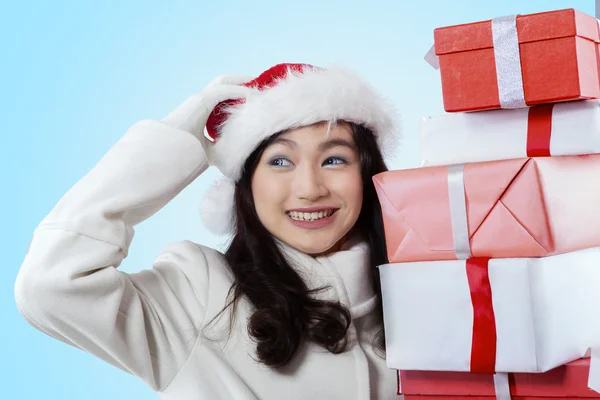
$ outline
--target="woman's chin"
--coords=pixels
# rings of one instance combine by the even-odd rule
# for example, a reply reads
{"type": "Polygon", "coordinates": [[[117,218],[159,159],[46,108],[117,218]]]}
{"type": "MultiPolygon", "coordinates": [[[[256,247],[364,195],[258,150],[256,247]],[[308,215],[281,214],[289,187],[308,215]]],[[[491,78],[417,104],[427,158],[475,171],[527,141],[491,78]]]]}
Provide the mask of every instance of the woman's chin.
{"type": "Polygon", "coordinates": [[[297,250],[314,257],[319,256],[325,255],[333,252],[338,251],[343,243],[343,238],[338,238],[336,237],[329,240],[322,238],[312,238],[307,241],[294,240],[286,241],[286,243],[297,250]]]}
{"type": "Polygon", "coordinates": [[[326,228],[311,230],[293,227],[276,231],[270,233],[289,246],[301,252],[314,257],[328,254],[339,250],[345,241],[351,228],[341,227],[336,224],[332,224],[326,228]]]}

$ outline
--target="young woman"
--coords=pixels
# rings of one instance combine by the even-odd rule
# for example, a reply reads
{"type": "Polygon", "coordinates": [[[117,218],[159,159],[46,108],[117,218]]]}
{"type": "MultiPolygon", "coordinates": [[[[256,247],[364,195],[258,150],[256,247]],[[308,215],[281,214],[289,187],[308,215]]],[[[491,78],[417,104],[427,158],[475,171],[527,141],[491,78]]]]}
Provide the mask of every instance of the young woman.
{"type": "Polygon", "coordinates": [[[354,74],[336,66],[326,69],[300,64],[281,64],[252,79],[241,76],[220,77],[161,121],[144,120],[132,126],[117,144],[59,202],[36,230],[15,285],[16,302],[23,317],[34,327],[62,341],[82,349],[144,380],[163,399],[396,399],[396,372],[386,368],[378,273],[376,267],[386,262],[381,214],[371,177],[386,169],[381,152],[392,151],[397,129],[392,108],[354,74]],[[157,258],[151,268],[131,275],[117,269],[127,254],[137,224],[150,217],[210,166],[214,165],[229,179],[209,196],[215,204],[204,212],[211,229],[233,235],[226,254],[188,241],[171,244],[157,258]]]}

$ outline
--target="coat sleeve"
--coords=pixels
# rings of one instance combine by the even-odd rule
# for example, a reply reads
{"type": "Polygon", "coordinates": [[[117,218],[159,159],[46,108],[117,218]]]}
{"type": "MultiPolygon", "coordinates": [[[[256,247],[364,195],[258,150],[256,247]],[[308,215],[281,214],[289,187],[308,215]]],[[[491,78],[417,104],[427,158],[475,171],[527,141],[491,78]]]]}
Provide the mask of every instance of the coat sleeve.
{"type": "Polygon", "coordinates": [[[197,337],[206,306],[208,276],[206,260],[200,247],[189,242],[174,243],[161,253],[151,268],[129,275],[117,269],[125,257],[134,234],[134,226],[158,211],[208,167],[200,141],[191,134],[156,121],[144,120],[133,125],[126,133],[91,170],[69,190],[36,229],[15,284],[15,300],[20,313],[34,327],[57,339],[86,351],[142,379],[152,388],[159,391],[165,388],[175,376],[187,358],[197,337]]]}

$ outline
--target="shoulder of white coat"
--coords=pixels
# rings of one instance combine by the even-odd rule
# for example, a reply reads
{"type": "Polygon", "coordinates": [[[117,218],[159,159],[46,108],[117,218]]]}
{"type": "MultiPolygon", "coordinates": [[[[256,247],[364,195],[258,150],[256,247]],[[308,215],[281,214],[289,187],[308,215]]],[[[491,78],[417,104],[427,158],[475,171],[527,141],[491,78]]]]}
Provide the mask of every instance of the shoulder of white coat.
{"type": "Polygon", "coordinates": [[[188,240],[174,242],[167,245],[156,259],[156,263],[166,262],[176,265],[187,278],[197,297],[205,299],[207,307],[222,307],[229,290],[234,281],[234,278],[223,254],[217,250],[209,247],[198,244],[188,240]]]}

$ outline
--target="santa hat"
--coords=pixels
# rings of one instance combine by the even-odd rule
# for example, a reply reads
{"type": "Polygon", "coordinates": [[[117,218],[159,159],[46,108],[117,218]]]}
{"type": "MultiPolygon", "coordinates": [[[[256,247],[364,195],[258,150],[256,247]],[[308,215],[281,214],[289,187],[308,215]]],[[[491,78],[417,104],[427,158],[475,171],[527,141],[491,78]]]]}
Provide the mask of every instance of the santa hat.
{"type": "Polygon", "coordinates": [[[352,72],[338,66],[321,68],[306,64],[279,64],[269,69],[256,78],[242,85],[252,89],[244,100],[232,99],[218,104],[208,118],[205,134],[212,143],[208,145],[207,154],[210,164],[216,166],[225,177],[206,194],[202,209],[202,218],[206,227],[215,234],[225,234],[234,232],[233,207],[234,182],[240,179],[245,161],[262,141],[279,132],[320,122],[334,122],[342,120],[362,125],[371,130],[384,157],[389,158],[394,153],[398,137],[395,110],[368,85],[352,72]]]}

